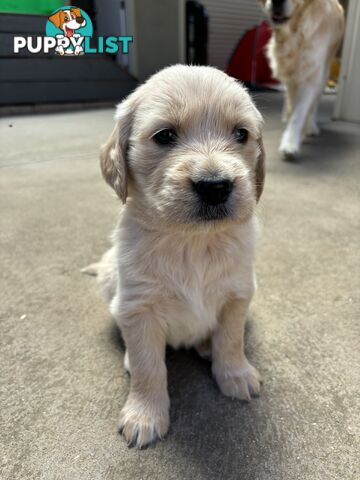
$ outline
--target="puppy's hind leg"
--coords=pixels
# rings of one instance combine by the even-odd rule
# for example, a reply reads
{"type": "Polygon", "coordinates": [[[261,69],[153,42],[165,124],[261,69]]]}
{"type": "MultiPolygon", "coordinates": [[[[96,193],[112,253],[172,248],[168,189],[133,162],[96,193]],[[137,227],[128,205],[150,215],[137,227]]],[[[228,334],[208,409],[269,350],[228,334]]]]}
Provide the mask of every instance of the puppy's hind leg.
{"type": "Polygon", "coordinates": [[[211,344],[211,338],[209,337],[194,347],[196,351],[200,357],[206,360],[211,360],[212,353],[211,352],[212,345],[211,344]]]}

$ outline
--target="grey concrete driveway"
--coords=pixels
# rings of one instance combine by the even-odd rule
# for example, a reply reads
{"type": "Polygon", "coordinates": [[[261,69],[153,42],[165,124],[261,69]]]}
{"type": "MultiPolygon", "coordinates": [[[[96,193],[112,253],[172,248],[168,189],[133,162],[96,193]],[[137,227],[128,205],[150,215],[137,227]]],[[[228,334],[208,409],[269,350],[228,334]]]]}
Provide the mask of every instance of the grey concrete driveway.
{"type": "Polygon", "coordinates": [[[296,165],[281,162],[276,151],[281,131],[279,94],[255,94],[266,119],[265,143],[268,154],[266,189],[258,211],[264,227],[258,255],[258,292],[252,305],[247,334],[247,354],[265,377],[261,397],[247,404],[222,397],[211,377],[209,364],[199,359],[193,351],[169,351],[167,358],[171,407],[171,430],[164,441],[141,451],[129,449],[116,431],[119,411],[127,395],[130,382],[122,367],[123,351],[120,337],[92,278],[80,275],[80,268],[97,258],[109,244],[107,238],[115,221],[118,202],[100,177],[97,151],[112,129],[112,110],[0,119],[0,313],[1,345],[0,380],[1,386],[0,479],[83,480],[185,480],[298,480],[359,480],[360,422],[360,196],[360,126],[329,121],[333,98],[327,97],[322,104],[322,137],[306,142],[302,161],[296,165]]]}

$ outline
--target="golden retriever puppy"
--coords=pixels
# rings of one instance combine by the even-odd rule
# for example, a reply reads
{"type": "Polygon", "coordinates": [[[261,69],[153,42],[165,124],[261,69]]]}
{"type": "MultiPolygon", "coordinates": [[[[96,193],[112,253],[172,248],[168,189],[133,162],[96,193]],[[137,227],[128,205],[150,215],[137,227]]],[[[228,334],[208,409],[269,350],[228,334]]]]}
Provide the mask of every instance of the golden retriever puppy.
{"type": "Polygon", "coordinates": [[[254,258],[256,229],[255,206],[262,192],[264,179],[264,154],[262,142],[262,118],[243,86],[222,72],[210,67],[176,65],[162,70],[137,89],[119,105],[115,116],[116,126],[102,151],[101,164],[103,176],[124,203],[113,239],[113,246],[95,267],[102,290],[121,331],[126,345],[125,366],[131,373],[130,393],[120,415],[120,430],[129,444],[141,447],[165,435],[169,427],[169,402],[165,356],[165,345],[195,347],[203,354],[208,353],[212,358],[212,371],[221,391],[226,395],[246,400],[260,392],[259,374],[246,358],[244,351],[244,325],[248,307],[255,290],[254,258]]]}
{"type": "Polygon", "coordinates": [[[268,46],[267,52],[274,76],[283,82],[286,87],[286,93],[283,118],[287,123],[280,145],[280,152],[287,158],[291,158],[299,152],[302,140],[304,135],[318,135],[319,131],[316,119],[318,105],[329,75],[330,64],[340,45],[344,30],[344,15],[342,7],[337,0],[260,0],[272,23],[273,34],[268,46]]]}

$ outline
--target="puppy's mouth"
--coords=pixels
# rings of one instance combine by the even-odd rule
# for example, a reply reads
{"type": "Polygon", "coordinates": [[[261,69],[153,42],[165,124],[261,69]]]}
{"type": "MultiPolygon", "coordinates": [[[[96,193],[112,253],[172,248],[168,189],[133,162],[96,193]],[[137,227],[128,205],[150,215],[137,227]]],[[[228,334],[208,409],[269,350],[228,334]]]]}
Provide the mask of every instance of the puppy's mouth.
{"type": "Polygon", "coordinates": [[[227,205],[224,203],[216,205],[210,205],[202,203],[199,208],[196,215],[196,219],[199,221],[219,221],[230,217],[230,211],[227,205]]]}
{"type": "Polygon", "coordinates": [[[278,13],[273,13],[271,18],[273,23],[276,25],[280,25],[286,23],[289,19],[290,17],[285,16],[284,14],[278,13]]]}

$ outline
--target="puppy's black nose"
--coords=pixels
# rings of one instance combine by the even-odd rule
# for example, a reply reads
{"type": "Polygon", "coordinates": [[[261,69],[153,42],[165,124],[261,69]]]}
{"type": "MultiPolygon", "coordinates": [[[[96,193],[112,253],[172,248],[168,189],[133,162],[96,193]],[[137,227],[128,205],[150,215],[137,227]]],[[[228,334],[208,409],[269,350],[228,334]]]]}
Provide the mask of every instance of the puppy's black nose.
{"type": "Polygon", "coordinates": [[[202,180],[197,182],[193,182],[193,187],[203,202],[210,205],[217,205],[226,202],[233,188],[233,182],[227,179],[211,179],[207,180],[202,180]]]}

